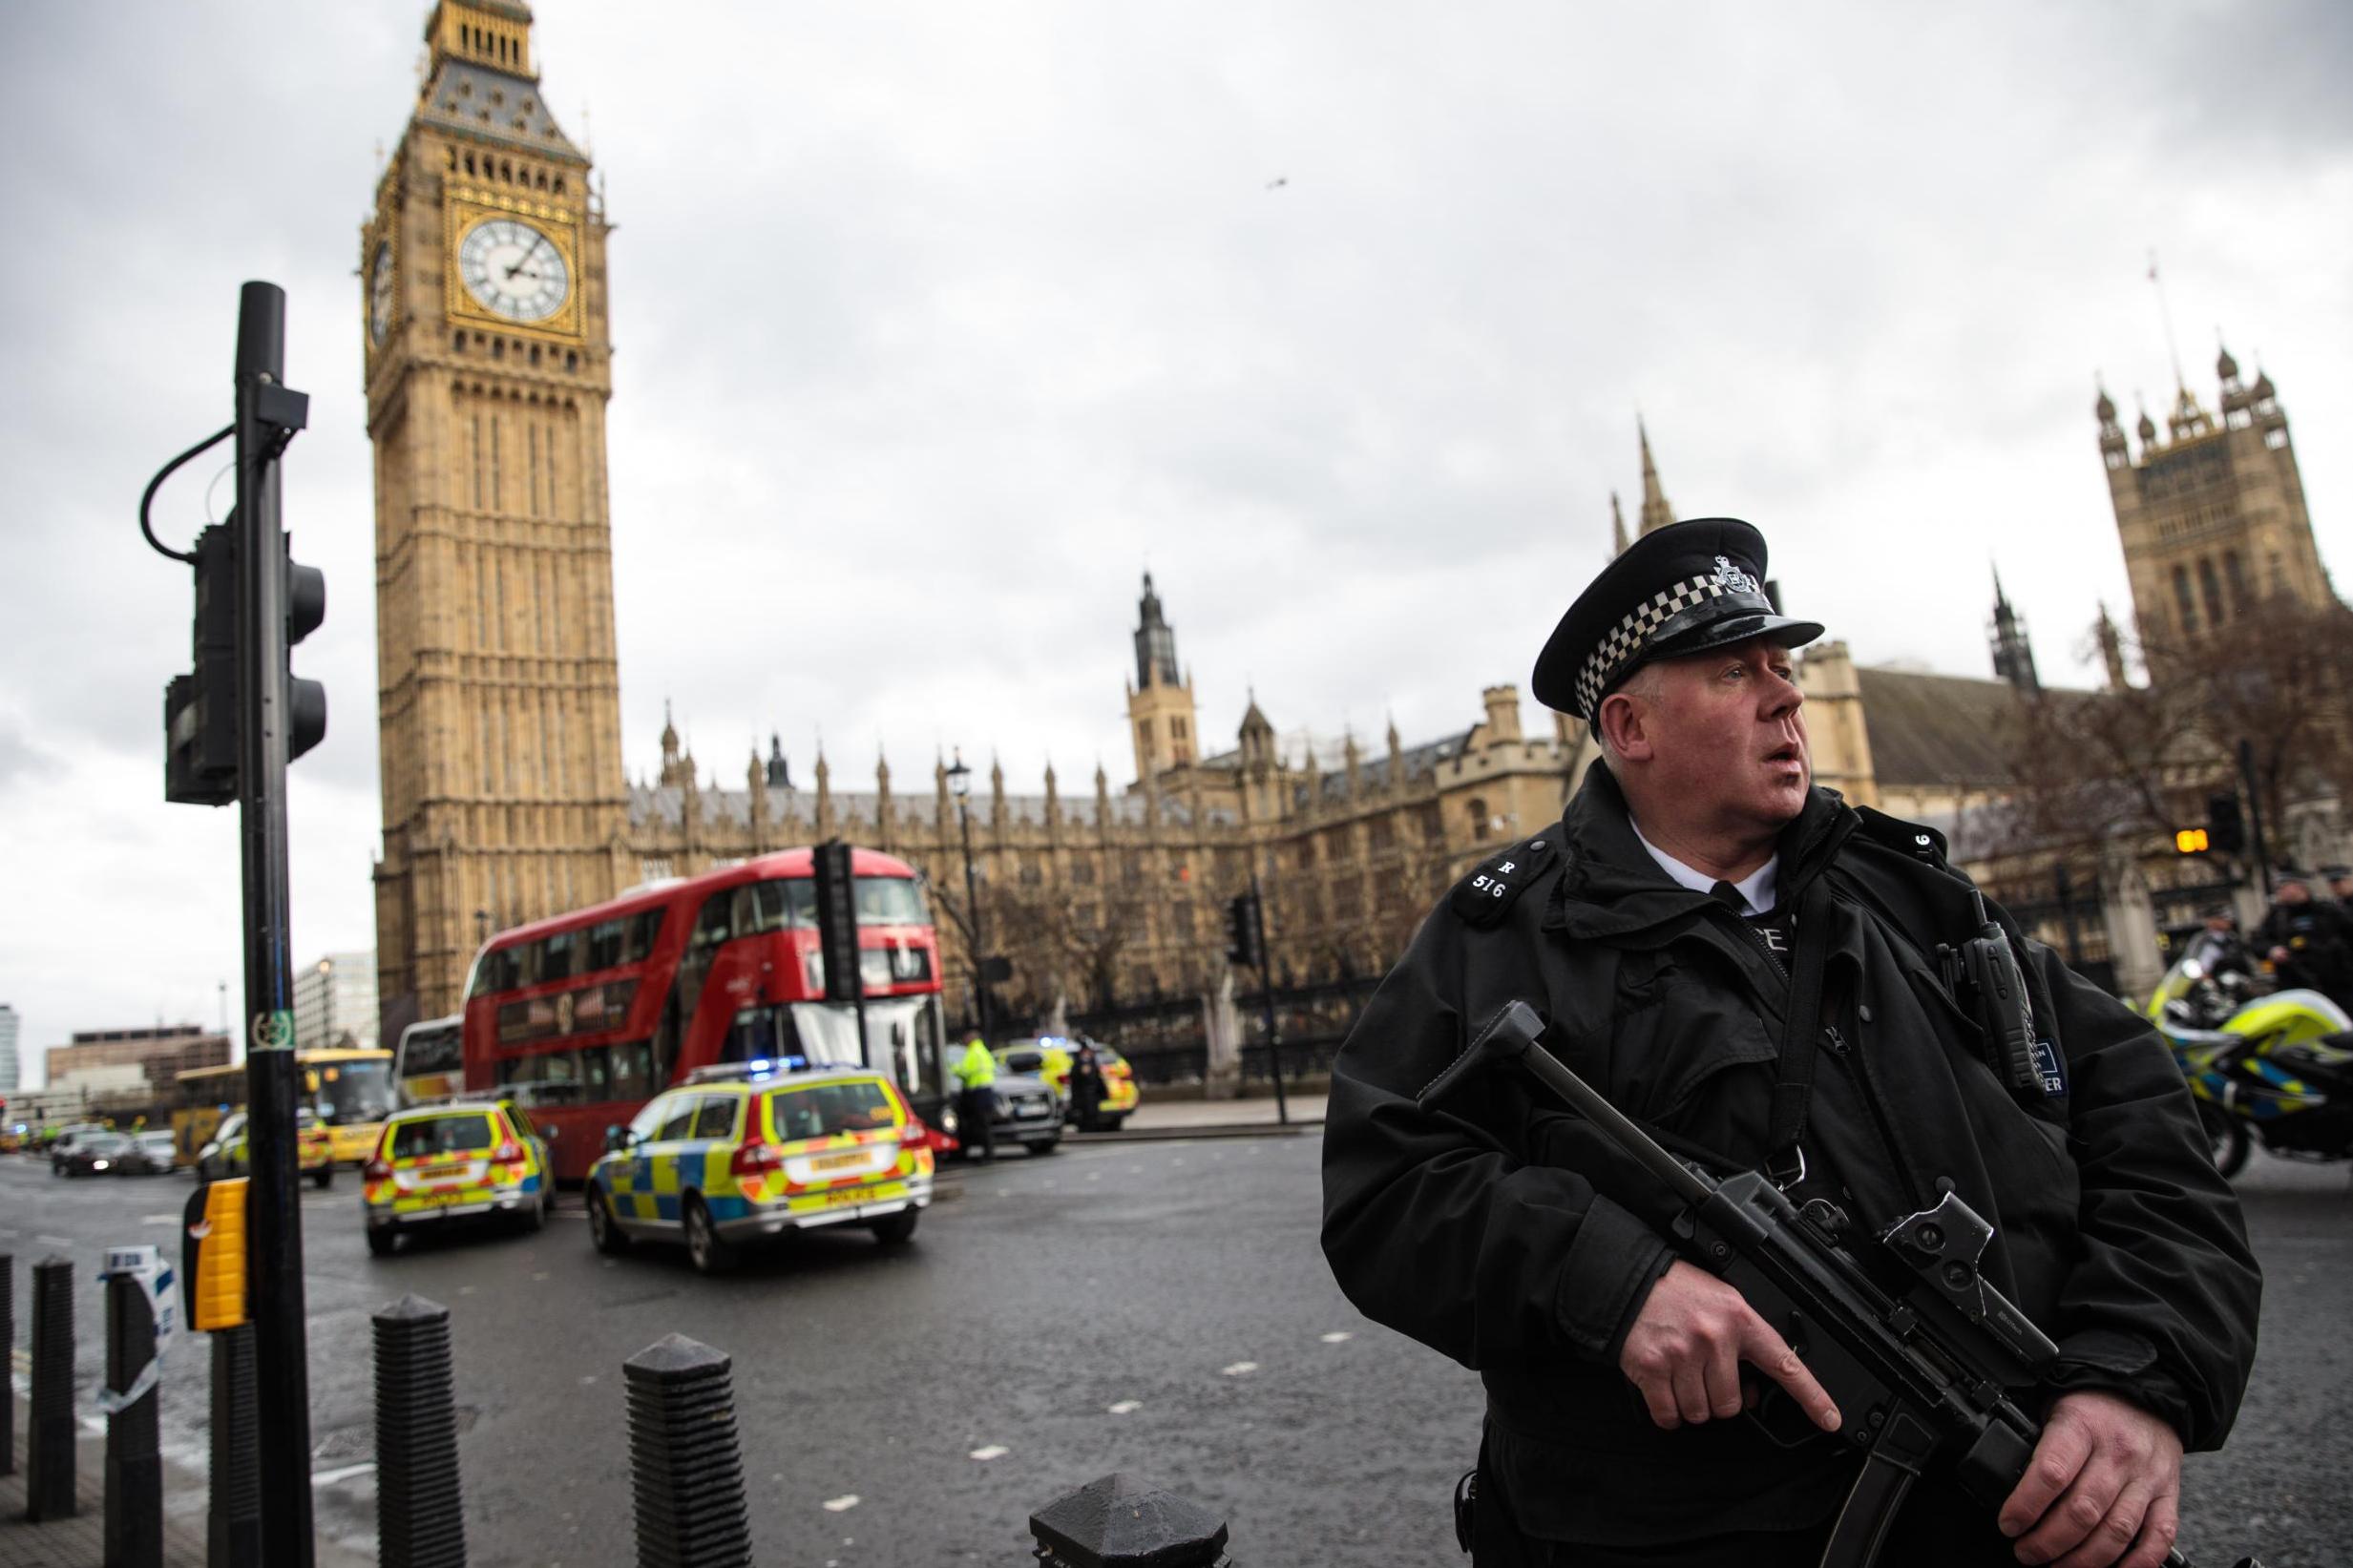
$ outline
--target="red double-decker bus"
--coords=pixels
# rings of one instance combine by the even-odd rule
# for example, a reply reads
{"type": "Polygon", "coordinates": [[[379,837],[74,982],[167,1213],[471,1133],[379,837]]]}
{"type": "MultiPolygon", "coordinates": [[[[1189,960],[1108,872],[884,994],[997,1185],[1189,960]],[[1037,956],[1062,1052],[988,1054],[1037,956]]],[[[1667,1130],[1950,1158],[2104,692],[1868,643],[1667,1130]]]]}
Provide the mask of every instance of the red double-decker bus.
{"type": "Polygon", "coordinates": [[[811,849],[799,847],[701,875],[636,889],[607,903],[502,931],[478,952],[465,991],[462,1040],[466,1087],[515,1097],[542,1129],[551,1129],[557,1180],[578,1182],[602,1151],[605,1128],[628,1121],[644,1103],[696,1068],[721,1062],[793,1059],[886,1067],[925,1122],[938,1128],[944,1100],[940,965],[936,935],[916,873],[906,863],[872,849],[851,850],[852,889],[859,930],[866,1034],[861,1041],[852,1004],[826,1002],[811,849]]]}

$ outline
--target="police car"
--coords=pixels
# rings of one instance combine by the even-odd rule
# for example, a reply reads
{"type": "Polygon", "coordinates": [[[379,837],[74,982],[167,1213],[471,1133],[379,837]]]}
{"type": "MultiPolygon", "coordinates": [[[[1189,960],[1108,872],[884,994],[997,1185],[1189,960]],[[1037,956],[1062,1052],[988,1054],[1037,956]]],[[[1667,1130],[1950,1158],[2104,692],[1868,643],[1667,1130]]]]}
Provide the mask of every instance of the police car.
{"type": "MultiPolygon", "coordinates": [[[[249,1114],[240,1110],[221,1119],[212,1139],[200,1148],[194,1165],[199,1184],[247,1175],[249,1114]]],[[[309,1177],[316,1187],[330,1187],[334,1174],[329,1130],[318,1121],[310,1106],[297,1106],[296,1116],[299,1172],[309,1177]]]]}
{"type": "Polygon", "coordinates": [[[927,1134],[892,1083],[880,1072],[857,1067],[805,1067],[795,1058],[703,1068],[647,1104],[628,1126],[607,1129],[607,1151],[588,1172],[585,1196],[592,1241],[606,1254],[624,1252],[635,1241],[683,1241],[698,1271],[718,1273],[739,1262],[743,1248],[800,1228],[864,1223],[885,1244],[905,1242],[932,1198],[935,1159],[927,1134]]]}
{"type": "Polygon", "coordinates": [[[397,1112],[386,1121],[373,1156],[363,1168],[363,1204],[369,1252],[379,1257],[392,1253],[401,1235],[473,1222],[504,1221],[527,1230],[541,1228],[553,1202],[553,1181],[547,1148],[526,1117],[511,1101],[444,1102],[397,1112]]]}
{"type": "Polygon", "coordinates": [[[1117,1131],[1142,1098],[1130,1064],[1112,1047],[1087,1037],[1040,1036],[1016,1040],[993,1053],[1002,1070],[1032,1076],[1041,1078],[1060,1097],[1065,1119],[1078,1123],[1080,1131],[1117,1131]],[[1069,1086],[1069,1071],[1079,1044],[1093,1045],[1102,1080],[1102,1096],[1091,1116],[1082,1117],[1073,1101],[1069,1086]]]}

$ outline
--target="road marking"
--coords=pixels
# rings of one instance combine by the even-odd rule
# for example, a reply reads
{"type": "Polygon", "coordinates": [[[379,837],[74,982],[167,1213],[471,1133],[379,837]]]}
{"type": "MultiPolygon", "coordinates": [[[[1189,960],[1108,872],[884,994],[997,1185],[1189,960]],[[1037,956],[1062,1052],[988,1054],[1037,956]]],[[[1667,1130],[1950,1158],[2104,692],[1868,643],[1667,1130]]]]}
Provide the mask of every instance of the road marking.
{"type": "Polygon", "coordinates": [[[1001,1456],[1010,1451],[1004,1446],[992,1444],[971,1452],[969,1456],[974,1460],[987,1462],[1001,1456]]]}
{"type": "Polygon", "coordinates": [[[1222,1374],[1231,1377],[1248,1375],[1258,1369],[1258,1364],[1253,1361],[1240,1361],[1221,1369],[1222,1374]]]}
{"type": "Polygon", "coordinates": [[[583,1387],[596,1384],[599,1380],[597,1374],[584,1374],[578,1380],[583,1387]]]}
{"type": "Polygon", "coordinates": [[[1334,1331],[1325,1333],[1320,1336],[1320,1341],[1325,1344],[1334,1345],[1344,1343],[1352,1339],[1354,1334],[1350,1331],[1334,1331]]]}
{"type": "Polygon", "coordinates": [[[172,1226],[179,1223],[180,1216],[170,1214],[153,1214],[142,1216],[139,1222],[142,1225],[152,1225],[172,1226]]]}
{"type": "Polygon", "coordinates": [[[857,1506],[862,1499],[856,1495],[846,1495],[841,1496],[825,1500],[821,1506],[829,1512],[837,1513],[845,1512],[857,1506]]]}
{"type": "Polygon", "coordinates": [[[366,1461],[326,1472],[314,1473],[311,1477],[313,1488],[331,1486],[374,1471],[375,1465],[373,1461],[366,1461]]]}
{"type": "Polygon", "coordinates": [[[1124,1415],[1141,1408],[1141,1402],[1133,1399],[1124,1399],[1107,1407],[1107,1412],[1117,1415],[1124,1415]]]}
{"type": "Polygon", "coordinates": [[[75,1244],[74,1239],[39,1233],[34,1239],[39,1244],[54,1246],[69,1247],[75,1244]]]}

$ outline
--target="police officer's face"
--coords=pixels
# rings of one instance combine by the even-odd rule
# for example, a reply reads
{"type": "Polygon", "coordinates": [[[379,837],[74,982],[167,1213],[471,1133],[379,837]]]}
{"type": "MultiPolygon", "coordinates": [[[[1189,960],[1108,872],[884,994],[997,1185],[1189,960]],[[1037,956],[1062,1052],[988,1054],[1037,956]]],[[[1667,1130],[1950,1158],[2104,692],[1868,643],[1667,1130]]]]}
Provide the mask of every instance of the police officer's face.
{"type": "Polygon", "coordinates": [[[1703,831],[1780,826],[1801,813],[1811,783],[1810,748],[1791,656],[1787,649],[1762,638],[1662,662],[1661,677],[1635,721],[1641,739],[1622,752],[1640,768],[1646,808],[1683,815],[1691,827],[1703,831]]]}

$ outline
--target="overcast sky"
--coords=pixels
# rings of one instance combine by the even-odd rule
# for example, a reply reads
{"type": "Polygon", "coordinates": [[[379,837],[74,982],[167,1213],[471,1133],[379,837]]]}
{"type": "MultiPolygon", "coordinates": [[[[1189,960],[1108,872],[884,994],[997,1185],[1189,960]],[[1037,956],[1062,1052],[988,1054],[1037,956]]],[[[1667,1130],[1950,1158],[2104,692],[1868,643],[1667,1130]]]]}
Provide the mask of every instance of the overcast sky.
{"type": "MultiPolygon", "coordinates": [[[[2161,415],[2174,385],[2147,258],[2159,254],[2189,383],[2213,407],[2216,333],[2279,383],[2325,560],[2342,570],[2353,523],[2353,10],[2339,4],[1651,7],[1510,3],[716,4],[540,0],[536,42],[545,99],[608,178],[616,378],[610,445],[626,765],[649,770],[667,697],[705,770],[732,787],[774,729],[803,779],[821,736],[839,788],[869,787],[878,747],[915,789],[942,745],[1002,758],[1011,789],[1132,776],[1122,693],[1140,572],[1155,573],[1213,740],[1232,733],[1251,685],[1279,729],[1427,739],[1475,721],[1482,685],[1520,681],[1561,609],[1607,554],[1609,491],[1638,501],[1637,409],[1680,514],[1743,514],[1767,530],[1787,601],[1846,638],[1859,659],[1983,676],[1991,563],[2030,622],[2045,678],[2090,682],[2074,656],[2099,599],[2129,603],[2090,411],[2095,381],[2161,415]]],[[[160,690],[188,661],[189,575],[137,539],[136,499],[161,460],[226,421],[237,285],[265,277],[289,290],[289,382],[312,396],[284,486],[298,557],[326,568],[331,610],[296,662],[330,688],[330,737],[293,772],[297,957],[373,946],[369,862],[378,841],[370,478],[361,392],[359,225],[415,95],[423,0],[319,5],[28,0],[0,9],[1,457],[13,499],[0,524],[0,820],[8,826],[0,995],[22,1013],[29,1070],[72,1030],[220,1017],[218,980],[242,1011],[236,813],[162,803],[160,690]]],[[[228,504],[207,458],[166,490],[158,521],[176,544],[228,504]]]]}

